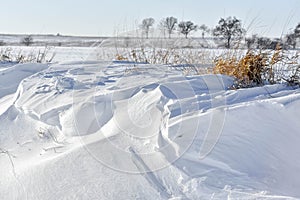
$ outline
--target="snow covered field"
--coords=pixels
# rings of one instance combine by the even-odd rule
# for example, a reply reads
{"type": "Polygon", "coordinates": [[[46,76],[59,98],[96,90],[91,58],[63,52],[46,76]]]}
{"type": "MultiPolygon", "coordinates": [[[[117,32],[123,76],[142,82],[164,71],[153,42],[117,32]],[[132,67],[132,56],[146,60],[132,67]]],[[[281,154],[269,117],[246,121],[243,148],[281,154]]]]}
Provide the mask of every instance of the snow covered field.
{"type": "Polygon", "coordinates": [[[53,64],[22,64],[0,63],[0,199],[239,199],[300,199],[300,159],[300,136],[300,89],[278,85],[236,90],[229,89],[233,82],[232,78],[219,75],[206,75],[184,76],[179,66],[140,64],[121,61],[110,62],[96,61],[98,52],[91,48],[73,48],[68,51],[62,47],[53,64]]]}
{"type": "MultiPolygon", "coordinates": [[[[140,46],[141,41],[146,42],[142,37],[142,33],[137,34],[135,30],[133,33],[128,32],[122,33],[115,37],[95,37],[73,36],[51,35],[31,35],[33,42],[32,46],[52,46],[75,47],[88,47],[93,46],[96,44],[101,44],[107,47],[124,46],[122,47],[134,46],[132,45],[140,46]]],[[[205,47],[216,47],[222,44],[222,42],[215,38],[206,38],[204,39],[200,36],[191,38],[187,40],[182,40],[181,36],[177,36],[171,39],[167,39],[162,36],[161,33],[157,33],[154,35],[150,35],[154,38],[149,38],[146,43],[155,43],[156,46],[161,45],[166,46],[170,45],[174,45],[183,47],[184,46],[205,47]]],[[[0,45],[17,46],[24,46],[22,40],[29,35],[21,35],[1,34],[0,32],[0,45]]]]}

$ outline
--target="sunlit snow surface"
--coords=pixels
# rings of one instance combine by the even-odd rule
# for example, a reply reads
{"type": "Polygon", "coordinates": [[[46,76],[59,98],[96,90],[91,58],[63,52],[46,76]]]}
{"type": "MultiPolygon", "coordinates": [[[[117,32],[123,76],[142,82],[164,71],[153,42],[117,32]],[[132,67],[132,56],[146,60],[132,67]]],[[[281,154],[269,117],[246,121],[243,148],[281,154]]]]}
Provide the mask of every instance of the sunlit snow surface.
{"type": "Polygon", "coordinates": [[[300,198],[300,146],[300,89],[278,85],[236,90],[228,90],[234,81],[229,77],[218,75],[184,76],[180,66],[152,65],[121,62],[76,61],[53,64],[16,64],[1,66],[0,76],[0,199],[295,199],[300,198]]]}

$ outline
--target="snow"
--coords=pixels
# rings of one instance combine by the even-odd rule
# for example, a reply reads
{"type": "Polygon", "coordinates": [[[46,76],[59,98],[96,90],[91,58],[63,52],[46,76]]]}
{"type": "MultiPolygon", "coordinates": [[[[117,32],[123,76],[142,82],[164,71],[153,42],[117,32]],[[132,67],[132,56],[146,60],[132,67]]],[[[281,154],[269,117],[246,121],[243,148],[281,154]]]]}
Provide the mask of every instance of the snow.
{"type": "MultiPolygon", "coordinates": [[[[54,35],[48,34],[42,35],[36,34],[32,34],[34,35],[30,35],[33,39],[33,44],[31,45],[38,46],[71,46],[72,47],[77,46],[75,47],[83,46],[88,47],[96,43],[98,43],[104,40],[108,39],[108,37],[95,37],[75,36],[54,35]]],[[[21,44],[24,38],[29,36],[28,34],[24,34],[24,35],[20,34],[14,35],[16,34],[0,34],[0,41],[4,43],[4,45],[12,46],[16,46],[23,45],[21,44]]]]}
{"type": "Polygon", "coordinates": [[[2,67],[0,83],[0,193],[1,199],[300,199],[300,176],[299,145],[300,89],[279,84],[253,88],[234,90],[229,89],[233,82],[231,77],[219,75],[198,75],[184,76],[179,66],[154,65],[125,62],[82,61],[60,62],[49,64],[15,64],[2,67]]]}

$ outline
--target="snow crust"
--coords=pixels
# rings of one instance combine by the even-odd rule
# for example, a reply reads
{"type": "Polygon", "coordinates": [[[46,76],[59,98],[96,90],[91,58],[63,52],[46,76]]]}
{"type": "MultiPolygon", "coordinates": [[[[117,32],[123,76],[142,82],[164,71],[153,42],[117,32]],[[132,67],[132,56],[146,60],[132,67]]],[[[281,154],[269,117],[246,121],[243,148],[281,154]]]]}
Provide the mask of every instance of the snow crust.
{"type": "Polygon", "coordinates": [[[228,90],[233,83],[233,78],[220,75],[207,75],[183,76],[179,66],[155,65],[119,62],[80,61],[82,62],[63,62],[56,64],[19,64],[7,66],[0,71],[0,195],[2,199],[238,199],[300,199],[300,159],[300,136],[300,89],[278,85],[236,90],[228,90]]]}

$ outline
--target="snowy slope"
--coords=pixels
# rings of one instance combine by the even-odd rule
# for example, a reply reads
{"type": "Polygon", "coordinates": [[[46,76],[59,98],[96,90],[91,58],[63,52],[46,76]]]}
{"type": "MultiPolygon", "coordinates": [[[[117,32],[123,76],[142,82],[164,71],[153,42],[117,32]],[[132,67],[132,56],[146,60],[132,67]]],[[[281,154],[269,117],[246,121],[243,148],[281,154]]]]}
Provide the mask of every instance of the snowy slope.
{"type": "Polygon", "coordinates": [[[81,61],[83,62],[67,62],[50,65],[29,64],[8,66],[2,71],[0,95],[0,195],[2,199],[295,199],[300,198],[300,162],[299,158],[300,126],[300,89],[277,85],[237,90],[228,90],[234,81],[229,77],[219,75],[183,76],[179,66],[175,67],[119,62],[81,61]]]}

